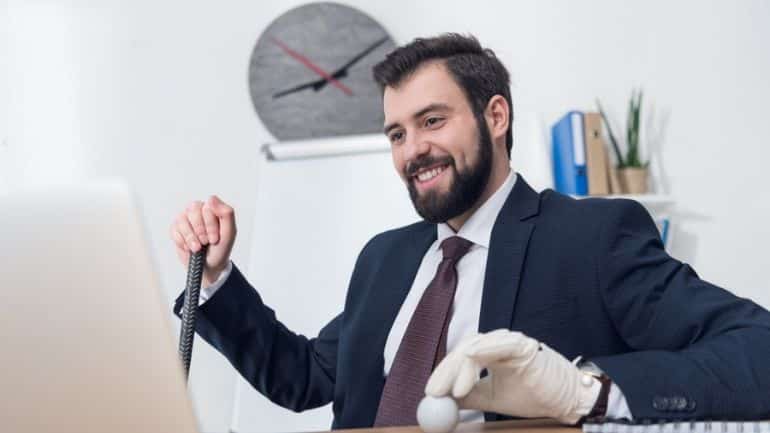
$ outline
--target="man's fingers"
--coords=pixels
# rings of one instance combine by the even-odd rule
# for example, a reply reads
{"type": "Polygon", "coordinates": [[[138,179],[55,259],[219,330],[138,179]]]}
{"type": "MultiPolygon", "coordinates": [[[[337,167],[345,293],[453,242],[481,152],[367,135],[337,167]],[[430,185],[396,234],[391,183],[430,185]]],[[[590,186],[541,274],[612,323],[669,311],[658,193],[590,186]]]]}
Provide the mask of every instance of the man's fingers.
{"type": "Polygon", "coordinates": [[[425,389],[425,394],[435,397],[440,397],[448,395],[452,389],[463,357],[459,356],[455,356],[451,352],[436,366],[427,383],[425,389]]]}
{"type": "Polygon", "coordinates": [[[458,406],[462,409],[470,409],[483,411],[487,411],[491,410],[490,405],[492,394],[492,385],[490,375],[477,382],[469,392],[463,397],[457,399],[458,406]]]}
{"type": "Polygon", "coordinates": [[[234,239],[236,231],[234,209],[220,200],[216,195],[213,195],[209,198],[208,203],[211,208],[214,215],[218,218],[220,239],[230,240],[234,239]]]}
{"type": "Polygon", "coordinates": [[[467,355],[473,353],[476,347],[490,341],[498,339],[502,337],[506,337],[512,332],[507,329],[498,329],[485,333],[479,333],[463,340],[456,350],[461,348],[463,353],[467,355]]]}
{"type": "Polygon", "coordinates": [[[509,362],[525,364],[534,357],[538,349],[538,342],[535,340],[517,332],[509,332],[506,334],[500,334],[479,340],[471,347],[467,349],[466,354],[474,360],[483,368],[495,363],[502,362],[509,362]]]}
{"type": "Polygon", "coordinates": [[[211,195],[207,203],[212,209],[215,215],[220,218],[227,217],[233,213],[233,208],[228,205],[221,200],[217,195],[211,195]]]}
{"type": "Polygon", "coordinates": [[[176,223],[177,230],[181,235],[185,242],[185,244],[189,250],[193,252],[197,252],[201,247],[201,245],[187,217],[187,213],[183,213],[178,216],[176,223]]]}
{"type": "Polygon", "coordinates": [[[171,227],[171,237],[174,242],[176,248],[181,249],[187,250],[187,246],[182,234],[178,231],[176,223],[171,227]]]}
{"type": "Polygon", "coordinates": [[[188,206],[187,211],[187,217],[199,242],[204,245],[209,243],[209,242],[202,214],[202,209],[203,203],[199,201],[195,201],[188,206]]]}
{"type": "Polygon", "coordinates": [[[186,267],[189,262],[189,249],[182,235],[177,228],[177,223],[175,222],[170,229],[170,235],[174,243],[175,250],[178,257],[181,263],[186,267]]]}
{"type": "Polygon", "coordinates": [[[219,242],[219,221],[211,208],[211,207],[208,203],[203,206],[202,210],[202,214],[206,232],[208,240],[211,244],[215,244],[219,242]]]}
{"type": "Polygon", "coordinates": [[[474,361],[468,358],[464,358],[461,364],[452,388],[452,395],[455,399],[464,397],[472,390],[479,377],[480,369],[474,361]]]}
{"type": "Polygon", "coordinates": [[[189,250],[185,247],[180,247],[177,245],[175,245],[176,252],[180,260],[185,266],[186,267],[189,262],[189,254],[190,256],[189,250]]]}

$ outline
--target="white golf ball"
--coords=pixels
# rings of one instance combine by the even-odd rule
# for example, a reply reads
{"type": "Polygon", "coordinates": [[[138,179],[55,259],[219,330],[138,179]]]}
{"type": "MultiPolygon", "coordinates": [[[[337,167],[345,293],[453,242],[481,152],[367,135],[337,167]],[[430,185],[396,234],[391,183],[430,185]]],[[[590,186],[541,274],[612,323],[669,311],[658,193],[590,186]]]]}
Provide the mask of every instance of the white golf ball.
{"type": "Polygon", "coordinates": [[[417,412],[417,418],[419,425],[424,432],[429,433],[448,433],[454,430],[459,420],[459,410],[457,404],[453,398],[449,397],[439,397],[425,396],[418,405],[417,412]]]}

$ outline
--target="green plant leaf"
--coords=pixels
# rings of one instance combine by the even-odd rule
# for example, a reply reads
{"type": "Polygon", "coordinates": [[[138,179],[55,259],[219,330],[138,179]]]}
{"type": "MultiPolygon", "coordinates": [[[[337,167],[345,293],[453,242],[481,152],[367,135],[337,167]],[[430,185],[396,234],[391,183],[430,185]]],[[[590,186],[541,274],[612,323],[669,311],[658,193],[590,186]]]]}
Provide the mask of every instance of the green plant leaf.
{"type": "Polygon", "coordinates": [[[646,167],[647,163],[642,163],[639,152],[639,146],[641,119],[641,106],[643,93],[641,89],[634,89],[629,100],[629,107],[627,123],[626,127],[627,131],[627,149],[626,162],[628,167],[637,167],[641,168],[646,167]]]}

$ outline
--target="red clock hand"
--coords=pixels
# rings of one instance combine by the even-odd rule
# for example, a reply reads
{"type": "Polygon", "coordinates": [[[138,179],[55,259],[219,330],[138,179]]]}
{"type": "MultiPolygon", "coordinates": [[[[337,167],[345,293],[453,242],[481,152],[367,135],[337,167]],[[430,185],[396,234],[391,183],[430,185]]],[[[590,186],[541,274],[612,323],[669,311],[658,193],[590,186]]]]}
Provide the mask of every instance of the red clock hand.
{"type": "Polygon", "coordinates": [[[272,36],[271,40],[290,56],[294,58],[311,70],[326,80],[333,85],[337,87],[351,97],[353,92],[321,68],[315,64],[306,57],[299,53],[293,50],[285,44],[272,36]]]}

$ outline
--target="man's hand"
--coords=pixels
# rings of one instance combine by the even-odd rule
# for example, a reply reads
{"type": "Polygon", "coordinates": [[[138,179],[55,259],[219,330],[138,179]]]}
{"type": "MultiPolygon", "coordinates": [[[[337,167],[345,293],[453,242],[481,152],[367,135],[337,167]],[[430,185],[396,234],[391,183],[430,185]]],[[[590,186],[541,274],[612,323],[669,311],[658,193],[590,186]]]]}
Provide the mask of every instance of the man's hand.
{"type": "Polygon", "coordinates": [[[436,397],[451,395],[458,400],[459,407],[528,418],[544,417],[557,419],[564,423],[574,424],[590,412],[598,398],[601,388],[599,380],[580,370],[561,355],[538,341],[518,332],[501,329],[489,333],[470,336],[461,341],[456,349],[449,353],[434,370],[426,385],[425,394],[436,397]],[[480,370],[488,369],[488,376],[479,380],[480,370]]]}
{"type": "Polygon", "coordinates": [[[176,251],[182,265],[188,267],[190,252],[196,252],[201,249],[203,245],[209,245],[204,266],[203,281],[203,286],[209,286],[217,279],[228,263],[237,232],[235,222],[234,210],[215,196],[211,196],[207,202],[195,201],[189,204],[186,209],[179,214],[171,226],[170,235],[175,244],[176,251]]]}

